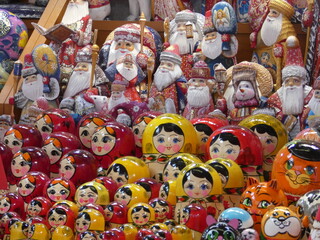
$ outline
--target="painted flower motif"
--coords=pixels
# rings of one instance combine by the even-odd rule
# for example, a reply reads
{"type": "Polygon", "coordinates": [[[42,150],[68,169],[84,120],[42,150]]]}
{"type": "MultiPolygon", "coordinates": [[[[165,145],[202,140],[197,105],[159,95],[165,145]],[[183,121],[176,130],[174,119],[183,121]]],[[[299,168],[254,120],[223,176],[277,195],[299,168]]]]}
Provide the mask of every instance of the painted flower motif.
{"type": "Polygon", "coordinates": [[[133,109],[134,112],[138,112],[140,108],[139,106],[134,106],[133,109]]]}
{"type": "Polygon", "coordinates": [[[72,46],[68,46],[66,49],[66,54],[70,56],[74,54],[75,50],[72,46]]]}

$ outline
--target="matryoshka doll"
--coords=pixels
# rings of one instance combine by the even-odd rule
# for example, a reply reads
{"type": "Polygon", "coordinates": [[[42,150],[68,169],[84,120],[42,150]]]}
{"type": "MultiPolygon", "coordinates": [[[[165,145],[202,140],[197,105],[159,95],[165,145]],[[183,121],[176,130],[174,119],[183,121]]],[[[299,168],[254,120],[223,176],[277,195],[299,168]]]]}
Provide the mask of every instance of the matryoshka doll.
{"type": "Polygon", "coordinates": [[[134,135],[136,150],[136,156],[140,158],[142,157],[142,138],[144,130],[151,120],[158,116],[162,114],[161,112],[151,111],[146,111],[148,112],[144,112],[135,118],[132,125],[132,131],[134,135]]]}
{"type": "Polygon", "coordinates": [[[175,219],[177,222],[182,214],[183,208],[189,204],[193,203],[197,203],[202,205],[207,210],[209,214],[218,214],[215,208],[215,201],[218,196],[222,194],[222,185],[221,180],[217,172],[210,166],[206,164],[202,163],[195,163],[189,165],[182,170],[177,179],[176,184],[176,193],[177,201],[175,211],[175,219]]]}
{"type": "Polygon", "coordinates": [[[43,145],[42,149],[46,152],[50,160],[50,176],[51,178],[58,177],[59,173],[59,166],[61,158],[70,151],[73,150],[77,149],[81,149],[81,144],[78,138],[74,135],[70,133],[66,132],[56,132],[48,135],[46,139],[44,139],[43,145]]]}
{"type": "Polygon", "coordinates": [[[202,162],[199,158],[192,154],[188,153],[178,153],[169,158],[169,159],[165,165],[163,171],[163,181],[176,180],[181,170],[188,165],[192,163],[202,163],[202,162]]]}
{"type": "Polygon", "coordinates": [[[177,225],[173,227],[171,231],[172,239],[176,240],[193,239],[192,230],[185,225],[177,225]]]}
{"type": "Polygon", "coordinates": [[[149,228],[151,224],[155,221],[155,214],[154,210],[149,204],[145,203],[136,203],[129,208],[128,213],[128,222],[131,223],[139,229],[144,228],[149,228]]]}
{"type": "Polygon", "coordinates": [[[0,215],[1,216],[0,219],[0,239],[6,239],[4,238],[5,234],[6,230],[7,230],[8,226],[10,220],[16,218],[16,219],[20,218],[19,214],[18,214],[15,212],[7,212],[5,213],[0,215]]]}
{"type": "Polygon", "coordinates": [[[219,216],[218,220],[219,222],[222,221],[228,222],[233,219],[237,219],[239,222],[239,226],[238,224],[237,230],[240,232],[244,231],[246,229],[252,228],[254,223],[252,218],[250,214],[245,210],[237,207],[232,207],[223,211],[219,216]]]}
{"type": "Polygon", "coordinates": [[[75,225],[75,228],[77,235],[83,232],[88,231],[92,231],[98,234],[100,232],[104,231],[105,229],[105,220],[103,214],[99,211],[95,209],[86,209],[78,213],[75,225]]]}
{"type": "Polygon", "coordinates": [[[286,144],[278,153],[275,158],[272,170],[272,179],[277,179],[279,183],[279,188],[283,190],[288,199],[289,203],[293,203],[297,201],[301,196],[309,191],[319,189],[320,175],[320,143],[315,142],[306,140],[295,140],[286,144]]]}
{"type": "Polygon", "coordinates": [[[15,193],[7,193],[0,197],[0,213],[1,215],[7,212],[16,212],[20,217],[24,218],[25,216],[24,205],[24,201],[22,197],[19,194],[15,193]]]}
{"type": "Polygon", "coordinates": [[[75,185],[77,187],[86,182],[90,181],[96,177],[97,177],[98,162],[94,156],[89,152],[85,150],[72,150],[63,156],[60,162],[59,175],[60,177],[68,179],[72,181],[75,185]]]}
{"type": "Polygon", "coordinates": [[[94,179],[92,180],[104,185],[107,190],[108,190],[109,194],[109,199],[111,203],[114,199],[114,195],[118,188],[118,186],[116,182],[110,178],[108,177],[101,176],[94,179]]]}
{"type": "Polygon", "coordinates": [[[162,175],[163,169],[166,163],[171,156],[177,153],[186,153],[197,154],[198,143],[197,136],[192,124],[185,118],[179,115],[167,113],[168,114],[163,114],[153,119],[147,126],[143,134],[143,147],[142,145],[143,158],[150,170],[151,176],[156,179],[162,181],[162,175]]]}
{"type": "Polygon", "coordinates": [[[279,120],[272,116],[265,114],[258,114],[256,115],[250,116],[246,118],[239,123],[240,126],[246,127],[252,130],[259,138],[261,142],[263,150],[263,173],[265,181],[271,180],[271,173],[273,162],[275,156],[278,152],[288,141],[288,133],[286,128],[279,120]]]}
{"type": "Polygon", "coordinates": [[[229,125],[228,121],[216,117],[212,117],[206,116],[208,117],[193,118],[195,119],[190,120],[194,127],[196,131],[198,137],[199,147],[198,152],[198,156],[203,160],[205,160],[206,144],[211,134],[216,130],[221,127],[229,125]]]}
{"type": "Polygon", "coordinates": [[[37,240],[50,240],[51,236],[50,232],[46,225],[41,223],[36,223],[29,226],[27,235],[28,239],[37,240]]]}
{"type": "Polygon", "coordinates": [[[83,206],[90,203],[99,205],[104,206],[108,204],[109,204],[109,193],[108,191],[103,184],[94,181],[90,181],[90,182],[85,183],[78,187],[75,196],[75,201],[79,206],[83,206]]]}
{"type": "Polygon", "coordinates": [[[215,169],[218,173],[221,179],[223,190],[223,194],[221,200],[219,205],[224,209],[231,207],[239,206],[241,195],[245,187],[244,176],[240,166],[235,162],[229,159],[220,158],[216,158],[208,161],[206,163],[215,169]]]}
{"type": "Polygon", "coordinates": [[[13,154],[14,154],[23,147],[33,146],[36,147],[41,147],[42,145],[42,139],[41,134],[38,129],[35,128],[35,127],[23,124],[16,124],[9,128],[4,137],[4,142],[11,150],[13,154]]]}
{"type": "Polygon", "coordinates": [[[76,240],[96,240],[97,238],[96,239],[96,234],[94,232],[88,231],[84,231],[86,232],[83,232],[77,235],[77,236],[76,240]]]}
{"type": "Polygon", "coordinates": [[[35,126],[41,133],[44,140],[46,138],[48,134],[55,132],[68,132],[74,134],[75,134],[75,124],[74,120],[71,115],[64,111],[60,109],[50,109],[43,112],[39,115],[38,114],[35,124],[35,126]]]}
{"type": "Polygon", "coordinates": [[[26,222],[17,220],[10,223],[11,222],[7,223],[10,224],[8,236],[8,238],[7,239],[5,235],[3,239],[18,240],[23,239],[27,239],[28,224],[26,222]]]}
{"type": "Polygon", "coordinates": [[[107,177],[109,177],[113,180],[120,186],[121,186],[128,183],[133,183],[139,179],[142,178],[149,178],[150,176],[150,172],[148,166],[140,159],[136,157],[131,156],[127,156],[125,157],[121,157],[115,160],[109,167],[107,171],[107,177]]]}
{"type": "Polygon", "coordinates": [[[162,223],[166,220],[174,218],[173,217],[173,210],[172,206],[168,201],[158,198],[154,198],[149,201],[149,205],[154,208],[155,214],[155,221],[158,223],[162,223]]]}
{"type": "Polygon", "coordinates": [[[257,135],[247,128],[239,126],[227,126],[215,130],[208,140],[206,148],[207,160],[215,158],[225,158],[230,159],[236,162],[242,169],[245,177],[249,177],[249,176],[257,178],[257,180],[263,179],[262,174],[264,173],[262,172],[263,156],[262,145],[257,135]]]}
{"type": "Polygon", "coordinates": [[[104,209],[104,213],[107,224],[108,222],[109,228],[113,228],[121,226],[123,224],[127,223],[127,213],[128,209],[127,206],[122,204],[118,202],[110,202],[104,209]]]}
{"type": "Polygon", "coordinates": [[[46,182],[46,184],[44,188],[44,196],[48,198],[50,201],[54,203],[58,201],[64,200],[68,200],[73,201],[76,190],[75,186],[72,181],[67,179],[61,178],[53,178],[46,182]]]}
{"type": "Polygon", "coordinates": [[[174,180],[170,180],[168,181],[163,183],[160,188],[159,193],[159,198],[168,201],[174,208],[176,205],[176,201],[177,203],[176,196],[176,181],[174,180]]]}
{"type": "Polygon", "coordinates": [[[122,230],[124,232],[126,239],[135,239],[136,236],[138,232],[138,228],[133,225],[134,224],[126,223],[119,227],[121,231],[122,230]]]}
{"type": "Polygon", "coordinates": [[[82,117],[77,126],[77,135],[79,138],[84,149],[88,151],[91,151],[91,139],[93,134],[97,127],[101,126],[107,123],[108,122],[115,121],[115,120],[111,115],[99,113],[100,112],[94,112],[86,115],[82,117]]]}
{"type": "Polygon", "coordinates": [[[50,200],[44,197],[40,196],[32,199],[28,204],[26,210],[27,217],[32,217],[39,216],[45,218],[47,214],[47,213],[52,206],[52,204],[50,200]]]}
{"type": "Polygon", "coordinates": [[[146,191],[142,186],[135,184],[126,184],[117,189],[119,190],[115,193],[114,200],[115,201],[119,202],[128,207],[128,208],[135,204],[140,202],[143,203],[148,203],[148,196],[146,191]]]}
{"type": "Polygon", "coordinates": [[[59,227],[55,228],[51,235],[52,236],[51,240],[74,240],[74,235],[73,228],[71,228],[67,226],[61,225],[63,226],[57,226],[59,227]]]}
{"type": "MultiPolygon", "coordinates": [[[[13,177],[12,179],[8,179],[10,185],[14,185],[17,184],[21,177],[31,171],[36,171],[41,172],[48,176],[49,176],[50,172],[50,161],[48,156],[41,148],[35,147],[22,147],[16,154],[15,153],[11,162],[11,170],[13,177]]],[[[14,186],[10,187],[14,190],[14,186]]]]}
{"type": "Polygon", "coordinates": [[[135,149],[134,138],[133,134],[130,128],[121,123],[115,122],[109,122],[104,125],[97,128],[92,136],[91,147],[93,153],[99,161],[99,166],[106,170],[110,165],[113,161],[120,157],[127,156],[134,156],[135,149]]]}
{"type": "Polygon", "coordinates": [[[48,222],[50,227],[50,231],[53,232],[57,227],[62,226],[66,226],[71,228],[72,229],[74,228],[75,220],[76,216],[72,210],[66,206],[60,205],[54,205],[48,212],[46,218],[48,222]]]}
{"type": "Polygon", "coordinates": [[[137,184],[143,187],[147,192],[149,199],[150,200],[158,197],[160,188],[162,184],[155,180],[156,179],[148,178],[140,178],[139,180],[134,183],[137,184]]]}
{"type": "Polygon", "coordinates": [[[111,240],[126,240],[125,233],[121,230],[118,228],[112,228],[112,229],[105,231],[101,233],[97,236],[97,240],[102,240],[106,239],[111,240]]]}

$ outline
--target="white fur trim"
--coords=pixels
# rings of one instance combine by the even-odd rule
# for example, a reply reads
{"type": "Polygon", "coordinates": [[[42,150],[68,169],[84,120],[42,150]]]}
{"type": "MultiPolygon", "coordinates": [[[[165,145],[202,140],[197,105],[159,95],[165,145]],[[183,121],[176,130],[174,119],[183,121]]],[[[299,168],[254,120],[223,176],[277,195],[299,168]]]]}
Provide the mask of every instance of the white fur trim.
{"type": "Polygon", "coordinates": [[[292,66],[287,66],[282,69],[282,78],[283,80],[287,78],[288,77],[292,77],[292,76],[296,77],[300,77],[301,78],[306,79],[307,73],[305,68],[304,67],[291,65],[292,66]]]}

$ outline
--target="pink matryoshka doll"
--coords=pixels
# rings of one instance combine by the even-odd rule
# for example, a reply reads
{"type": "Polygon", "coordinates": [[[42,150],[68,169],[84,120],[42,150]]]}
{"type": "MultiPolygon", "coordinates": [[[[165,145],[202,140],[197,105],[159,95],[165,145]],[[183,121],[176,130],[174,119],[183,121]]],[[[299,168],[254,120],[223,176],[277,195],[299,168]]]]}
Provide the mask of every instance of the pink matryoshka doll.
{"type": "Polygon", "coordinates": [[[25,217],[24,205],[24,201],[22,197],[17,193],[5,193],[0,199],[0,213],[1,215],[7,212],[16,212],[17,214],[23,218],[25,217]]]}
{"type": "Polygon", "coordinates": [[[49,134],[45,140],[44,138],[42,149],[46,152],[49,157],[50,161],[50,176],[51,178],[58,177],[59,173],[59,166],[61,158],[67,153],[72,150],[79,149],[81,149],[81,144],[78,138],[74,135],[70,133],[66,132],[55,132],[50,134],[49,134]]]}
{"type": "Polygon", "coordinates": [[[115,181],[108,177],[101,176],[94,179],[92,180],[96,182],[97,182],[105,186],[109,193],[109,198],[110,202],[112,202],[114,198],[114,195],[118,188],[119,187],[115,181]]]}
{"type": "Polygon", "coordinates": [[[205,160],[206,144],[211,134],[216,130],[221,127],[229,125],[228,121],[215,117],[202,117],[200,118],[195,118],[191,120],[190,120],[194,127],[196,131],[198,137],[199,147],[198,152],[198,156],[203,160],[205,160]]]}
{"type": "Polygon", "coordinates": [[[93,134],[97,127],[101,126],[107,123],[108,122],[115,121],[115,119],[110,115],[103,114],[98,112],[94,112],[86,115],[82,117],[77,126],[77,135],[79,138],[82,145],[85,150],[91,151],[91,139],[93,134]]]}
{"type": "Polygon", "coordinates": [[[155,214],[155,218],[156,222],[161,223],[162,223],[166,220],[174,218],[173,217],[173,209],[171,204],[167,201],[163,199],[158,198],[154,198],[149,201],[149,205],[154,208],[155,214]]]}
{"type": "Polygon", "coordinates": [[[75,219],[75,215],[73,211],[69,208],[63,205],[54,205],[48,212],[46,218],[50,226],[50,230],[51,232],[59,226],[67,226],[71,228],[72,229],[74,229],[75,219]]]}
{"type": "Polygon", "coordinates": [[[215,158],[225,158],[230,159],[236,162],[242,168],[245,177],[254,177],[258,180],[263,179],[262,173],[263,156],[263,152],[262,145],[259,138],[254,132],[247,128],[239,126],[230,125],[225,127],[220,128],[213,132],[213,133],[208,140],[206,148],[206,155],[208,160],[215,158]]]}
{"type": "Polygon", "coordinates": [[[76,190],[74,183],[69,179],[61,178],[54,178],[47,181],[44,188],[44,196],[48,199],[53,203],[64,200],[68,200],[73,201],[76,190]]]}
{"type": "Polygon", "coordinates": [[[109,122],[104,125],[97,128],[92,136],[91,148],[93,153],[99,161],[99,166],[106,170],[110,165],[113,161],[120,157],[127,156],[135,156],[135,150],[134,137],[131,129],[123,124],[116,122],[109,122]]]}
{"type": "Polygon", "coordinates": [[[159,195],[159,191],[162,184],[155,180],[156,179],[148,178],[140,178],[139,180],[134,183],[137,184],[143,187],[147,192],[149,199],[150,200],[158,197],[159,195]]]}
{"type": "Polygon", "coordinates": [[[108,222],[109,228],[119,227],[123,224],[127,223],[127,213],[128,209],[127,206],[122,204],[118,202],[110,202],[104,209],[104,213],[107,224],[108,222]]]}
{"type": "Polygon", "coordinates": [[[136,156],[140,158],[142,157],[142,136],[145,129],[149,122],[156,117],[162,114],[161,112],[151,111],[146,111],[148,112],[144,112],[135,118],[132,125],[132,129],[134,136],[136,148],[136,156]]]}
{"type": "Polygon", "coordinates": [[[68,132],[74,134],[75,134],[75,124],[74,120],[71,115],[64,111],[60,109],[51,109],[41,113],[41,114],[37,116],[37,119],[35,123],[35,126],[41,133],[44,140],[46,138],[48,134],[55,132],[68,132]]]}
{"type": "Polygon", "coordinates": [[[49,176],[50,172],[50,161],[48,155],[41,148],[35,147],[22,147],[16,154],[15,153],[11,162],[11,166],[12,178],[8,178],[10,185],[15,185],[20,179],[20,178],[26,174],[31,171],[36,171],[44,173],[45,175],[49,176]]]}
{"type": "Polygon", "coordinates": [[[27,217],[32,217],[39,216],[43,218],[45,218],[47,213],[52,206],[52,204],[50,200],[44,197],[39,196],[32,199],[28,204],[26,210],[27,217]]]}
{"type": "Polygon", "coordinates": [[[11,149],[13,154],[14,154],[23,147],[32,146],[37,147],[41,147],[42,145],[42,139],[41,134],[38,129],[35,128],[35,127],[23,124],[16,124],[11,127],[5,134],[4,139],[4,143],[11,149]]]}
{"type": "Polygon", "coordinates": [[[64,155],[60,162],[60,166],[59,173],[60,177],[68,179],[72,181],[76,187],[77,187],[86,182],[93,180],[97,175],[98,163],[95,157],[89,152],[85,150],[72,150],[65,155],[64,155]]]}

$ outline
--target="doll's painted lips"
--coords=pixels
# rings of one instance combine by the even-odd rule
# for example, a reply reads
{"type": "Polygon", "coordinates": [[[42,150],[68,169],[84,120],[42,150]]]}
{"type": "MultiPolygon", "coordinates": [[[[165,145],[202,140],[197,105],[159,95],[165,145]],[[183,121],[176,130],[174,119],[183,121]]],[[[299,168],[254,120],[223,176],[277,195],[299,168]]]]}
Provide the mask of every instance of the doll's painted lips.
{"type": "Polygon", "coordinates": [[[101,152],[102,151],[102,147],[98,147],[97,146],[98,152],[101,152]]]}
{"type": "Polygon", "coordinates": [[[18,169],[16,169],[15,172],[18,173],[21,171],[18,169]]]}

